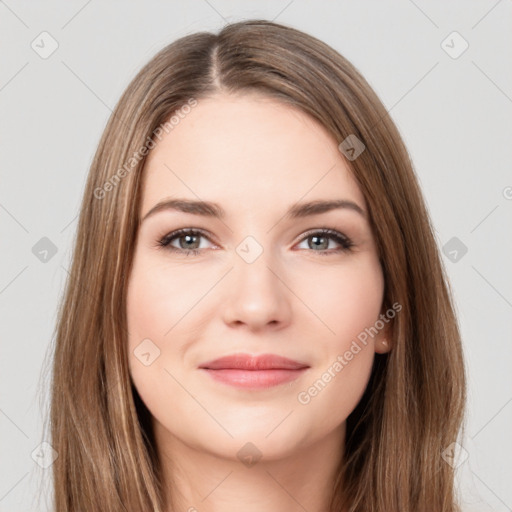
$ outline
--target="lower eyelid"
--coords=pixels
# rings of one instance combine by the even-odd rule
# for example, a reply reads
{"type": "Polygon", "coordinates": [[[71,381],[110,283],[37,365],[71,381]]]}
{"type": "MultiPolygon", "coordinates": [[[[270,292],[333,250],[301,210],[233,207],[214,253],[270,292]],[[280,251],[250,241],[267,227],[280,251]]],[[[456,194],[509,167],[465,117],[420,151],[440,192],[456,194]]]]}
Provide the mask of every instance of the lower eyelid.
{"type": "MultiPolygon", "coordinates": [[[[307,232],[295,245],[301,244],[309,238],[315,236],[325,237],[333,241],[340,246],[338,249],[328,249],[317,251],[310,249],[306,249],[307,251],[314,252],[321,254],[330,254],[343,251],[349,251],[354,245],[350,238],[334,230],[329,229],[329,232],[320,230],[307,232]]],[[[160,238],[157,243],[157,246],[173,251],[185,253],[200,252],[210,248],[183,249],[172,246],[171,243],[186,235],[194,235],[204,239],[214,246],[219,246],[208,235],[196,229],[185,229],[170,233],[160,238]]]]}
{"type": "MultiPolygon", "coordinates": [[[[159,245],[165,248],[169,248],[172,250],[187,252],[187,249],[183,249],[172,246],[171,243],[187,235],[191,235],[208,240],[211,244],[216,245],[210,238],[210,237],[201,232],[194,230],[186,230],[182,231],[172,233],[172,232],[164,236],[159,239],[158,244],[159,245]]],[[[205,249],[198,248],[200,249],[188,249],[188,251],[200,251],[205,249]]]]}
{"type": "Polygon", "coordinates": [[[315,236],[324,237],[330,240],[332,240],[343,248],[348,249],[354,245],[351,239],[345,235],[332,229],[324,228],[324,230],[312,231],[304,235],[298,243],[302,243],[309,238],[315,236]]]}

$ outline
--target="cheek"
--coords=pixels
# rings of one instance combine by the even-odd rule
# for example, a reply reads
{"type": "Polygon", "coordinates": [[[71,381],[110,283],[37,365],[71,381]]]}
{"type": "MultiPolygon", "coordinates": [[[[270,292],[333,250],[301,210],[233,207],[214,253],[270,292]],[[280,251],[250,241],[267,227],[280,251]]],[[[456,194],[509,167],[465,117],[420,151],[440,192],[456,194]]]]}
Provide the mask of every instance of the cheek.
{"type": "Polygon", "coordinates": [[[141,256],[134,264],[129,284],[127,296],[127,319],[131,343],[135,344],[142,339],[151,338],[158,344],[165,344],[185,325],[190,325],[195,319],[194,315],[198,305],[198,300],[211,288],[212,276],[206,272],[201,273],[190,269],[181,269],[177,266],[172,266],[160,263],[155,264],[151,257],[141,256]]]}
{"type": "Polygon", "coordinates": [[[370,328],[374,326],[380,315],[384,290],[384,282],[380,265],[374,257],[369,256],[341,269],[329,269],[320,277],[325,286],[320,287],[311,280],[309,284],[313,292],[309,297],[309,303],[328,328],[322,328],[322,332],[318,363],[307,384],[297,396],[298,403],[325,425],[326,429],[334,428],[347,418],[361,399],[370,378],[374,355],[374,337],[368,334],[370,328]]]}
{"type": "Polygon", "coordinates": [[[177,264],[173,265],[141,250],[136,255],[129,281],[127,296],[128,355],[130,374],[141,397],[147,405],[154,404],[153,410],[159,410],[162,392],[179,391],[179,386],[168,372],[175,376],[180,383],[185,378],[189,369],[187,362],[188,349],[200,332],[204,323],[215,310],[205,311],[201,298],[205,296],[219,278],[212,269],[197,266],[184,268],[177,264]]]}
{"type": "Polygon", "coordinates": [[[154,265],[145,256],[139,256],[135,260],[128,286],[127,295],[128,356],[130,373],[142,398],[157,382],[158,378],[162,378],[162,373],[168,365],[169,351],[179,351],[180,347],[175,341],[168,343],[174,333],[173,327],[186,312],[181,312],[184,306],[183,295],[177,292],[181,288],[175,279],[169,279],[165,274],[164,270],[154,265]]]}
{"type": "Polygon", "coordinates": [[[169,287],[165,286],[163,278],[157,280],[154,272],[143,272],[140,268],[134,268],[130,281],[127,297],[127,318],[131,341],[136,342],[138,338],[151,338],[160,339],[172,326],[172,318],[171,316],[173,309],[168,307],[170,298],[172,293],[169,287]]]}
{"type": "Polygon", "coordinates": [[[315,372],[302,390],[297,395],[297,401],[300,413],[303,418],[312,419],[312,430],[317,430],[316,435],[320,437],[337,428],[344,422],[354,410],[362,398],[370,377],[374,357],[374,353],[370,345],[359,344],[358,346],[349,343],[340,350],[333,352],[324,365],[315,372]]]}
{"type": "Polygon", "coordinates": [[[347,262],[347,264],[320,267],[313,275],[310,271],[301,273],[306,278],[301,278],[295,289],[299,290],[298,296],[305,298],[306,305],[317,318],[325,350],[344,350],[344,347],[350,345],[352,339],[356,337],[368,327],[373,325],[378,318],[381,310],[384,291],[384,284],[382,272],[379,262],[373,254],[367,254],[347,262]]]}
{"type": "MultiPolygon", "coordinates": [[[[173,376],[180,382],[183,380],[176,366],[176,361],[182,361],[182,355],[186,350],[182,328],[187,325],[188,313],[198,292],[185,285],[183,274],[155,264],[150,258],[140,255],[134,262],[127,292],[128,359],[130,376],[140,397],[154,417],[167,423],[172,424],[167,416],[170,402],[174,403],[182,394],[173,376]]],[[[192,409],[188,410],[192,401],[184,399],[181,403],[180,410],[186,416],[192,418],[197,412],[192,409]]]]}

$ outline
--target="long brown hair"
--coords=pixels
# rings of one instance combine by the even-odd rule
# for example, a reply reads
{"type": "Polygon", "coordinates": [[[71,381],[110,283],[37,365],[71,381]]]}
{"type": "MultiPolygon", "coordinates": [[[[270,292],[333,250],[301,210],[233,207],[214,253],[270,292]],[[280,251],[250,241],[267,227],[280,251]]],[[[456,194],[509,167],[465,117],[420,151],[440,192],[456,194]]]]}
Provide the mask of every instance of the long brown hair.
{"type": "Polygon", "coordinates": [[[369,384],[362,399],[348,419],[344,455],[333,490],[331,511],[370,512],[454,512],[458,509],[454,486],[454,468],[442,458],[443,450],[457,440],[463,425],[466,388],[462,347],[450,291],[427,212],[408,153],[390,116],[370,86],[353,65],[325,43],[296,29],[263,20],[250,20],[227,25],[217,34],[202,32],[186,36],[163,48],[132,80],[110,117],[91,166],[82,202],[71,267],[56,326],[51,389],[51,444],[59,456],[52,465],[55,511],[165,511],[166,505],[160,466],[147,410],[131,382],[128,367],[125,296],[137,237],[145,150],[174,113],[219,92],[235,94],[257,91],[297,108],[317,119],[340,144],[351,134],[363,143],[366,149],[355,159],[346,159],[365,196],[385,278],[384,309],[397,302],[403,307],[393,321],[391,352],[376,356],[369,384]]]}

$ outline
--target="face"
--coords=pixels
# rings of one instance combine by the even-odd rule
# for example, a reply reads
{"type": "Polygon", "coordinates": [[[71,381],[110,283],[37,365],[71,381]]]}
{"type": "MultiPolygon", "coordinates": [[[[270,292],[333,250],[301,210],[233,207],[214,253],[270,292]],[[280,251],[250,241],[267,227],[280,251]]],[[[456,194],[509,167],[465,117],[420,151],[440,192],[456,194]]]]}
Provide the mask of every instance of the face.
{"type": "Polygon", "coordinates": [[[130,375],[153,419],[156,435],[163,442],[179,442],[211,454],[232,458],[247,441],[253,443],[267,459],[282,457],[344,431],[345,421],[360,400],[369,379],[375,351],[382,352],[386,328],[378,329],[385,284],[364,199],[334,139],[314,120],[291,107],[258,95],[219,96],[201,100],[151,151],[145,167],[140,226],[127,297],[130,375]],[[337,201],[340,206],[322,211],[298,207],[308,202],[337,201]],[[233,354],[242,358],[216,364],[210,362],[233,354]],[[215,207],[194,207],[186,201],[215,203],[215,207]],[[272,355],[289,359],[297,364],[287,365],[272,355]],[[173,207],[165,202],[180,199],[173,207]]]}

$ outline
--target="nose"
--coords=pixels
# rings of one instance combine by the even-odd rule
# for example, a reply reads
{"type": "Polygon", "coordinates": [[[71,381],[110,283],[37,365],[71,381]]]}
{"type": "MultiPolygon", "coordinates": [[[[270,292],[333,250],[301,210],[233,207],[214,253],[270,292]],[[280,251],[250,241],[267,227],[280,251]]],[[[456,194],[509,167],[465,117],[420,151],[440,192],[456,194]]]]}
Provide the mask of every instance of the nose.
{"type": "Polygon", "coordinates": [[[240,326],[245,325],[248,330],[255,331],[267,328],[277,330],[289,324],[291,317],[291,299],[292,293],[287,285],[285,271],[271,255],[269,251],[264,251],[255,261],[249,262],[235,254],[234,267],[224,285],[224,295],[223,318],[225,323],[231,326],[240,326]]]}

